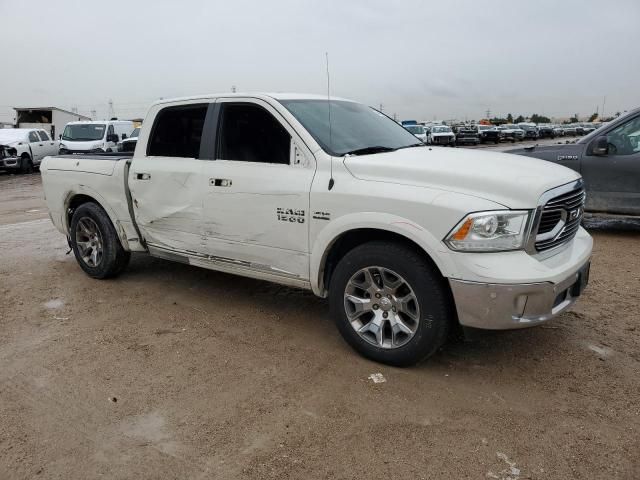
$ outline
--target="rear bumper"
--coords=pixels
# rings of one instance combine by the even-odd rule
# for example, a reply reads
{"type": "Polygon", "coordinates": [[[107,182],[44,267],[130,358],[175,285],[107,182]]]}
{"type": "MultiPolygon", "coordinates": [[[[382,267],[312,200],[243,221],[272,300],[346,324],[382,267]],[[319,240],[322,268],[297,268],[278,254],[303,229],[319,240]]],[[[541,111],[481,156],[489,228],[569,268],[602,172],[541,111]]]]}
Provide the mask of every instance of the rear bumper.
{"type": "Polygon", "coordinates": [[[466,327],[494,330],[501,330],[523,328],[538,325],[552,319],[573,305],[586,286],[589,278],[590,260],[578,267],[571,270],[564,279],[556,283],[549,282],[514,284],[498,284],[474,282],[453,279],[449,280],[455,301],[460,324],[466,327]]]}

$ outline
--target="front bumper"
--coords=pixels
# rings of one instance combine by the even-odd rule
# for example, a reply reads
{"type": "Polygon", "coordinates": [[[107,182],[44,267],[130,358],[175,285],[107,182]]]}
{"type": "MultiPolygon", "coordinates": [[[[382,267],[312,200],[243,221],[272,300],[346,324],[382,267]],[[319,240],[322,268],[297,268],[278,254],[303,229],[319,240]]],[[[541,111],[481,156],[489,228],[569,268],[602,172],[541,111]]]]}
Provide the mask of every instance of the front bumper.
{"type": "Polygon", "coordinates": [[[0,169],[8,169],[6,170],[20,169],[21,165],[20,164],[20,159],[17,157],[7,157],[0,159],[0,169]]]}
{"type": "Polygon", "coordinates": [[[449,280],[455,301],[460,324],[466,327],[494,330],[525,328],[541,324],[555,317],[573,305],[586,286],[589,278],[590,260],[571,271],[563,280],[556,283],[549,282],[514,284],[500,284],[473,282],[453,279],[449,280]]]}

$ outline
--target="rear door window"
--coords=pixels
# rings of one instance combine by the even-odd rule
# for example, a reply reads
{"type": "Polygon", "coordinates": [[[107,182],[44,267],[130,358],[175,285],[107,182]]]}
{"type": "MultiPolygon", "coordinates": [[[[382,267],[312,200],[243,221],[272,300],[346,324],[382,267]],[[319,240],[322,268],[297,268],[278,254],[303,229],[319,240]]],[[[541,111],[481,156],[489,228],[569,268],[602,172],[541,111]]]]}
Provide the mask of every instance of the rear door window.
{"type": "Polygon", "coordinates": [[[209,104],[195,104],[164,108],[156,116],[147,147],[147,156],[154,156],[194,158],[199,157],[201,139],[205,118],[209,104]]]}
{"type": "Polygon", "coordinates": [[[46,132],[44,131],[39,131],[38,133],[41,140],[44,141],[48,141],[50,140],[46,132]]]}
{"type": "Polygon", "coordinates": [[[29,131],[29,142],[39,142],[41,141],[36,132],[35,131],[31,131],[30,133],[29,131]]]}

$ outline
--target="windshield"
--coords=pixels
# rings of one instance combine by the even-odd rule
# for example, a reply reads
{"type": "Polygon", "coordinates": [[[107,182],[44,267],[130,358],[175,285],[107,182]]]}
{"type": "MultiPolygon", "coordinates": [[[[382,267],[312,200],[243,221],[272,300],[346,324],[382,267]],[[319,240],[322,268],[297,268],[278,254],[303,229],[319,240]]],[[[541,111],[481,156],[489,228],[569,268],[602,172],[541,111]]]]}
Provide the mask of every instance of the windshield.
{"type": "Polygon", "coordinates": [[[504,126],[508,129],[516,129],[520,128],[516,125],[510,124],[508,124],[504,126]]]}
{"type": "Polygon", "coordinates": [[[418,134],[423,134],[424,132],[423,127],[413,125],[415,126],[405,126],[405,129],[411,133],[415,135],[418,134]]]}
{"type": "Polygon", "coordinates": [[[478,130],[480,131],[484,130],[488,130],[494,127],[488,125],[478,125],[478,130]]]}
{"type": "Polygon", "coordinates": [[[10,143],[20,141],[26,141],[26,130],[4,129],[0,129],[0,144],[6,143],[10,143]]]}
{"type": "Polygon", "coordinates": [[[529,131],[529,130],[533,130],[536,128],[530,125],[520,125],[520,127],[521,129],[529,131]]]}
{"type": "Polygon", "coordinates": [[[435,133],[447,133],[451,132],[451,129],[449,127],[443,126],[437,126],[432,128],[432,132],[435,133]]]}
{"type": "Polygon", "coordinates": [[[104,133],[106,128],[106,124],[68,124],[65,128],[62,137],[63,140],[74,141],[91,141],[100,140],[104,137],[104,133]]]}
{"type": "Polygon", "coordinates": [[[418,140],[403,127],[383,114],[367,106],[349,101],[328,100],[280,100],[281,104],[285,106],[319,144],[325,152],[335,156],[342,156],[349,152],[376,147],[380,147],[391,150],[416,145],[418,140]],[[329,132],[329,102],[331,106],[331,136],[329,132]]]}

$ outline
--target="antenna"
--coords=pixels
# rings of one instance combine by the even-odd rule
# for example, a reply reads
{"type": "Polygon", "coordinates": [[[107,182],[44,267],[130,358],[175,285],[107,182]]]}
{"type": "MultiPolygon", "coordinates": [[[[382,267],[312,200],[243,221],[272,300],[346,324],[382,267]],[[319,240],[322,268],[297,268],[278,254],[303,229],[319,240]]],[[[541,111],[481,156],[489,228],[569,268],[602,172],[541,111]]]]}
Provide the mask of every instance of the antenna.
{"type": "MultiPolygon", "coordinates": [[[[329,148],[332,152],[332,129],[331,112],[330,89],[330,84],[329,61],[328,52],[325,52],[326,62],[327,84],[327,99],[328,111],[329,133],[329,148]]],[[[328,185],[328,190],[332,189],[334,185],[333,170],[333,154],[330,154],[330,179],[328,185]]]]}

